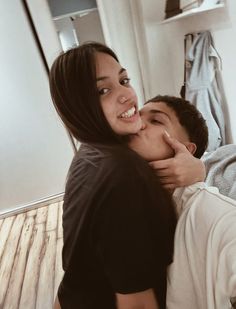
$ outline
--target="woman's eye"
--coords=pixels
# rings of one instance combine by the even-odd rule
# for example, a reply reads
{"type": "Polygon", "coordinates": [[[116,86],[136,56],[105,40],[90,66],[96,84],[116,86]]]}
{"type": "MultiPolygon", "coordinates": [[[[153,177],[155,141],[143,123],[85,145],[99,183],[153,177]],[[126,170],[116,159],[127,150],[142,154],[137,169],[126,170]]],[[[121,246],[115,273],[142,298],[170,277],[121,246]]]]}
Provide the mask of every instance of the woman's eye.
{"type": "Polygon", "coordinates": [[[107,93],[109,90],[108,88],[103,88],[98,90],[99,94],[99,95],[103,95],[107,93]]]}
{"type": "Polygon", "coordinates": [[[125,78],[121,80],[121,84],[124,85],[131,83],[130,82],[130,78],[125,78]]]}

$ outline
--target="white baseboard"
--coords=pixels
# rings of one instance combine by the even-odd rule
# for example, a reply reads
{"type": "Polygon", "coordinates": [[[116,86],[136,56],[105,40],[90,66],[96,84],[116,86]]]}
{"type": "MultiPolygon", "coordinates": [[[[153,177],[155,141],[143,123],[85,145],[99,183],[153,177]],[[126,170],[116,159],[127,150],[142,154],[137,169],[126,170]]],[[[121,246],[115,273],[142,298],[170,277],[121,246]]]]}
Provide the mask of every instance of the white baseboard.
{"type": "Polygon", "coordinates": [[[44,198],[37,201],[34,201],[28,204],[17,207],[8,211],[0,212],[0,219],[2,219],[11,216],[16,215],[20,213],[35,209],[36,209],[40,207],[55,203],[62,201],[64,196],[64,192],[62,193],[61,193],[44,198]]]}

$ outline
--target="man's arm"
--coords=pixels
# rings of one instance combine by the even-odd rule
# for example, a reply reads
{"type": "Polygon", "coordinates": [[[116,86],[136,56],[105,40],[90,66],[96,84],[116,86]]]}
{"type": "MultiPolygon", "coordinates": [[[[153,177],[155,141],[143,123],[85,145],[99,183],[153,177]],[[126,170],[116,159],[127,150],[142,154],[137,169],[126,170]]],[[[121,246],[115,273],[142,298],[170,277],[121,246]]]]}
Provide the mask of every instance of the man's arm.
{"type": "Polygon", "coordinates": [[[159,308],[153,289],[148,289],[148,290],[136,293],[128,294],[122,294],[116,293],[117,305],[117,309],[157,309],[159,308]]]}

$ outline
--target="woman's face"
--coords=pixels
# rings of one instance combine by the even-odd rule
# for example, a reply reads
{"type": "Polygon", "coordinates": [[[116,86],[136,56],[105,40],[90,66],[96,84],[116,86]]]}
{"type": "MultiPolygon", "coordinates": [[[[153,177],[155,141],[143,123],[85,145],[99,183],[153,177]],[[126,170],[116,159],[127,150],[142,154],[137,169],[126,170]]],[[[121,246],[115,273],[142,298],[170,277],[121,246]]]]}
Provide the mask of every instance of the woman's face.
{"type": "Polygon", "coordinates": [[[99,92],[101,105],[102,109],[107,120],[114,132],[120,135],[125,135],[137,133],[141,129],[142,123],[138,110],[137,97],[135,92],[131,85],[126,71],[114,58],[107,54],[98,52],[96,55],[96,69],[97,87],[99,92]]]}

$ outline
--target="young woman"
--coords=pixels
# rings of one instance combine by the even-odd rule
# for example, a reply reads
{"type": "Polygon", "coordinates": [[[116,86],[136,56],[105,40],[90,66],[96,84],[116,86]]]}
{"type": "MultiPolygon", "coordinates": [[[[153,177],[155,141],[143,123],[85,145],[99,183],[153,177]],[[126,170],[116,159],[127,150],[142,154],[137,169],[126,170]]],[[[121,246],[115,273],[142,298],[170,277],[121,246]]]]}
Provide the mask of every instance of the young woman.
{"type": "Polygon", "coordinates": [[[165,308],[166,284],[166,269],[172,260],[174,234],[176,219],[171,198],[161,186],[149,164],[126,146],[127,135],[138,133],[142,125],[138,110],[137,98],[125,69],[120,65],[114,52],[107,47],[97,43],[88,43],[66,52],[55,60],[50,73],[50,88],[53,101],[62,121],[75,138],[83,143],[73,160],[69,171],[64,198],[63,215],[64,244],[63,251],[63,268],[65,273],[58,291],[58,297],[61,308],[101,308],[105,309],[143,307],[148,309],[165,308]]]}

